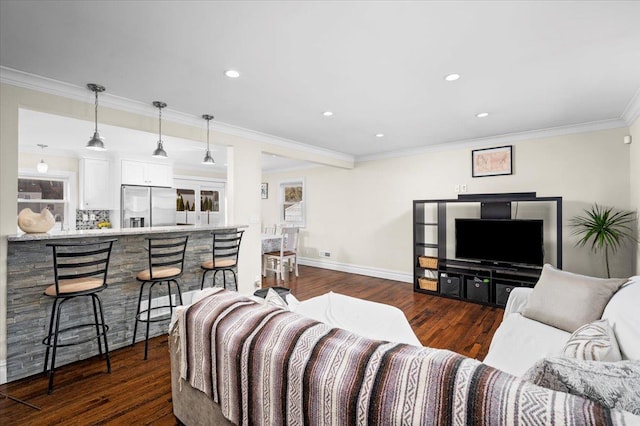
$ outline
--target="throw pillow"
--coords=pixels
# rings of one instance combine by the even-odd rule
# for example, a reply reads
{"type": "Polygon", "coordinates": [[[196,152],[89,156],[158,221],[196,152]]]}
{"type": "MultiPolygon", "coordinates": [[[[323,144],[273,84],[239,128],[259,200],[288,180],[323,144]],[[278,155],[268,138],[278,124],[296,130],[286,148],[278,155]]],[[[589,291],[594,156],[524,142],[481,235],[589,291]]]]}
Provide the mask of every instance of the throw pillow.
{"type": "Polygon", "coordinates": [[[534,289],[522,314],[526,317],[572,333],[581,326],[600,319],[606,305],[615,292],[625,283],[628,279],[603,279],[585,276],[559,270],[546,263],[543,268],[540,278],[534,289]]]}
{"type": "Polygon", "coordinates": [[[272,289],[270,287],[266,295],[265,300],[266,304],[268,304],[279,307],[285,310],[289,310],[289,308],[287,304],[283,298],[275,291],[272,289]]]}
{"type": "Polygon", "coordinates": [[[593,361],[582,361],[563,358],[548,358],[539,361],[525,373],[522,379],[552,390],[570,393],[584,397],[611,409],[618,409],[628,411],[636,415],[640,415],[640,361],[599,362],[593,361]]]}
{"type": "Polygon", "coordinates": [[[603,319],[585,325],[579,328],[571,335],[564,348],[564,355],[569,358],[573,358],[578,360],[595,361],[619,361],[622,359],[614,332],[607,320],[603,319]]]}

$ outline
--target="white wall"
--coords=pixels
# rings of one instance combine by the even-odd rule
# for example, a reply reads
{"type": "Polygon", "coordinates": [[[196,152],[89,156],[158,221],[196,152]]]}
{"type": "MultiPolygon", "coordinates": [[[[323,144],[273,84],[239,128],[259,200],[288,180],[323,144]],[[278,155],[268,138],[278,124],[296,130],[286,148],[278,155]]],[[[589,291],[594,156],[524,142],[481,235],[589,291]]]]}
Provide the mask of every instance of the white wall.
{"type": "MultiPolygon", "coordinates": [[[[471,178],[471,148],[434,151],[418,155],[359,163],[351,171],[322,167],[265,175],[262,182],[269,182],[269,188],[277,189],[279,181],[302,176],[306,181],[307,227],[301,233],[302,256],[317,261],[323,261],[317,256],[319,249],[332,252],[331,262],[341,264],[345,268],[360,268],[364,271],[381,272],[379,276],[397,275],[411,280],[412,270],[412,199],[455,198],[454,184],[466,184],[469,193],[524,192],[536,191],[538,196],[563,196],[564,222],[563,265],[566,270],[598,276],[606,275],[602,256],[595,256],[586,248],[574,248],[576,238],[570,235],[567,221],[595,202],[624,209],[630,208],[629,146],[621,143],[628,128],[615,129],[518,142],[514,144],[514,174],[509,176],[471,178]]],[[[620,253],[612,264],[613,273],[622,276],[631,275],[631,249],[620,253]]],[[[263,224],[278,223],[277,195],[263,201],[263,224]]]]}

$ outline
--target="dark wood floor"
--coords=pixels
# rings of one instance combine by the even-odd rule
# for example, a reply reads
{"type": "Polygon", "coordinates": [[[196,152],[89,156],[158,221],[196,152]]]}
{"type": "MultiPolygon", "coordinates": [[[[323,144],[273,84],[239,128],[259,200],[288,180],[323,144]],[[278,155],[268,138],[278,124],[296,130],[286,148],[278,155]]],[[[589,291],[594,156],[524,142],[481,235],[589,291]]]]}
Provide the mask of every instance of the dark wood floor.
{"type": "MultiPolygon", "coordinates": [[[[59,368],[56,373],[55,388],[53,395],[47,395],[47,378],[41,375],[0,386],[0,391],[40,407],[39,411],[0,396],[0,425],[103,424],[132,424],[176,425],[172,412],[169,358],[166,335],[151,340],[148,361],[142,361],[143,343],[111,352],[112,372],[106,375],[105,362],[97,357],[59,368]]],[[[492,337],[502,318],[503,310],[413,292],[410,284],[308,267],[300,267],[300,278],[292,277],[284,283],[298,299],[303,300],[331,291],[399,307],[405,314],[418,338],[426,346],[449,349],[480,360],[486,355],[492,337]]],[[[262,281],[264,286],[278,285],[273,274],[262,281]]]]}

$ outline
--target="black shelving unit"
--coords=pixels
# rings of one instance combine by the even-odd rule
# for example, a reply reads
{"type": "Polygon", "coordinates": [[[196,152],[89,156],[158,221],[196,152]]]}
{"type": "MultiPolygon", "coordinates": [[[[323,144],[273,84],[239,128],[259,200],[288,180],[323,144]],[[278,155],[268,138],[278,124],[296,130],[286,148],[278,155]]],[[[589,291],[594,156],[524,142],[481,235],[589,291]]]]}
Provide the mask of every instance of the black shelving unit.
{"type": "Polygon", "coordinates": [[[533,193],[510,193],[508,194],[489,194],[467,195],[455,199],[413,200],[413,227],[414,291],[494,306],[504,306],[511,290],[515,287],[534,287],[539,277],[542,268],[508,264],[488,265],[478,262],[458,260],[447,257],[447,219],[448,207],[460,203],[479,203],[482,217],[492,217],[496,214],[510,213],[512,202],[545,203],[555,206],[556,254],[555,263],[549,259],[544,259],[562,269],[562,197],[538,197],[533,193]]]}

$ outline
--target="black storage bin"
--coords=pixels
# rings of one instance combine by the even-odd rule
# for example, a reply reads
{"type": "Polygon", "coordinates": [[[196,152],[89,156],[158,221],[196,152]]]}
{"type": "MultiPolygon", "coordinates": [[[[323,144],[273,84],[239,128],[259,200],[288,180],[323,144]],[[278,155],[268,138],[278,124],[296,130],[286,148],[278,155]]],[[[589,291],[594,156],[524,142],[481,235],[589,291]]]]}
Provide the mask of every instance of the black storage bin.
{"type": "Polygon", "coordinates": [[[490,284],[489,279],[486,279],[478,277],[472,278],[466,278],[466,298],[473,301],[489,303],[489,286],[490,284]]]}
{"type": "Polygon", "coordinates": [[[460,277],[450,276],[446,274],[440,274],[440,293],[446,295],[454,297],[461,297],[460,290],[460,277]]]}
{"type": "Polygon", "coordinates": [[[495,288],[496,292],[495,301],[496,304],[502,306],[506,306],[506,304],[512,289],[518,287],[517,285],[498,283],[496,283],[495,288]]]}

